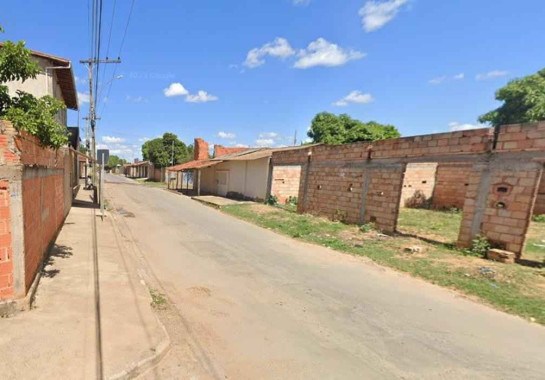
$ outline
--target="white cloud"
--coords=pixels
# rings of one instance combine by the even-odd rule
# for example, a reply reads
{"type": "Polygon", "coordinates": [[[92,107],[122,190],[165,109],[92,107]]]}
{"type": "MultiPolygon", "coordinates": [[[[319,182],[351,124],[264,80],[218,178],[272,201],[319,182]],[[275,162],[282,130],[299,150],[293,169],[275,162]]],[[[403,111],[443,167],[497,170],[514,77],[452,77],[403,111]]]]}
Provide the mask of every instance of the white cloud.
{"type": "Polygon", "coordinates": [[[234,146],[232,147],[243,148],[248,148],[249,146],[245,144],[236,143],[232,145],[234,146]]]}
{"type": "Polygon", "coordinates": [[[310,4],[311,0],[293,0],[293,4],[297,6],[306,6],[310,4]]]}
{"type": "Polygon", "coordinates": [[[142,137],[144,138],[139,138],[138,141],[142,143],[146,143],[145,142],[150,140],[150,138],[146,137],[142,137]]]}
{"type": "Polygon", "coordinates": [[[219,97],[210,94],[205,91],[200,90],[197,94],[188,94],[186,97],[186,102],[195,103],[204,103],[208,102],[217,101],[219,97]]]}
{"type": "Polygon", "coordinates": [[[108,136],[103,136],[102,139],[103,142],[107,144],[117,143],[121,143],[125,141],[125,139],[120,137],[108,136]]]}
{"type": "Polygon", "coordinates": [[[231,140],[236,138],[236,135],[233,133],[229,132],[219,131],[217,135],[219,138],[231,140]]]}
{"type": "Polygon", "coordinates": [[[460,73],[452,76],[440,76],[432,79],[427,82],[433,85],[438,85],[448,81],[457,81],[462,80],[466,77],[464,73],[460,73]]]}
{"type": "Polygon", "coordinates": [[[148,101],[147,99],[141,96],[137,96],[135,97],[128,95],[126,97],[126,101],[134,103],[147,103],[148,101]]]}
{"type": "Polygon", "coordinates": [[[442,76],[434,78],[429,81],[430,84],[437,85],[442,83],[448,78],[445,76],[442,76]]]}
{"type": "Polygon", "coordinates": [[[167,89],[166,87],[163,91],[164,95],[167,97],[184,96],[189,94],[189,93],[181,83],[175,82],[177,83],[171,83],[167,89]]]}
{"type": "Polygon", "coordinates": [[[257,147],[269,147],[273,145],[274,145],[275,141],[272,139],[264,139],[260,138],[255,141],[257,147]]]}
{"type": "Polygon", "coordinates": [[[371,0],[366,2],[364,6],[360,9],[359,14],[362,18],[363,29],[367,32],[372,32],[380,29],[395,18],[402,7],[410,1],[408,0],[387,0],[385,1],[371,0]]]}
{"type": "Polygon", "coordinates": [[[351,104],[367,104],[375,100],[372,95],[367,93],[363,93],[360,91],[353,91],[343,98],[332,104],[341,107],[351,104]]]}
{"type": "Polygon", "coordinates": [[[259,136],[260,139],[275,139],[279,138],[279,134],[275,132],[267,132],[263,133],[260,133],[259,136]]]}
{"type": "Polygon", "coordinates": [[[344,49],[335,44],[329,42],[323,38],[318,38],[317,40],[310,43],[306,49],[301,50],[298,54],[299,58],[294,65],[294,68],[305,69],[317,66],[333,67],[343,65],[352,60],[357,60],[363,58],[365,54],[358,51],[344,49]]]}
{"type": "Polygon", "coordinates": [[[87,93],[83,93],[78,91],[77,94],[79,102],[79,104],[85,103],[89,103],[90,101],[90,95],[87,93]]]}
{"type": "Polygon", "coordinates": [[[481,128],[485,128],[488,126],[481,124],[460,123],[458,122],[451,122],[450,124],[449,122],[449,127],[450,131],[459,131],[475,129],[481,128]]]}
{"type": "Polygon", "coordinates": [[[295,50],[291,46],[288,41],[284,38],[277,38],[272,42],[267,43],[259,48],[255,48],[249,51],[245,60],[244,65],[249,68],[255,68],[260,66],[265,63],[265,57],[268,56],[284,59],[291,56],[295,54],[295,50]]]}
{"type": "Polygon", "coordinates": [[[493,79],[505,76],[509,74],[508,71],[498,70],[494,70],[486,73],[476,75],[476,80],[480,81],[484,80],[493,79]]]}
{"type": "Polygon", "coordinates": [[[456,80],[463,80],[465,78],[465,74],[464,73],[460,73],[458,74],[453,76],[453,79],[456,80]]]}

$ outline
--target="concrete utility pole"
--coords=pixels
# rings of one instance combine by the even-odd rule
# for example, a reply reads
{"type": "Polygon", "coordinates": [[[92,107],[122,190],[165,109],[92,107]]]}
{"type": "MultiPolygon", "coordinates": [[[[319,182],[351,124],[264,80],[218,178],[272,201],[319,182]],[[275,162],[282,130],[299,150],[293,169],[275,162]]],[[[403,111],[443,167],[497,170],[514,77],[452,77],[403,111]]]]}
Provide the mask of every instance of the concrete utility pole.
{"type": "MultiPolygon", "coordinates": [[[[93,88],[93,73],[94,65],[99,64],[117,63],[121,63],[121,61],[119,58],[114,60],[110,59],[92,59],[80,60],[80,63],[88,65],[89,94],[90,100],[88,122],[89,120],[91,139],[90,149],[91,151],[91,156],[93,160],[93,164],[96,165],[96,133],[95,135],[96,120],[101,119],[96,116],[96,107],[94,99],[93,88]]],[[[94,165],[93,167],[92,174],[92,182],[95,187],[96,185],[96,169],[94,165]]]]}

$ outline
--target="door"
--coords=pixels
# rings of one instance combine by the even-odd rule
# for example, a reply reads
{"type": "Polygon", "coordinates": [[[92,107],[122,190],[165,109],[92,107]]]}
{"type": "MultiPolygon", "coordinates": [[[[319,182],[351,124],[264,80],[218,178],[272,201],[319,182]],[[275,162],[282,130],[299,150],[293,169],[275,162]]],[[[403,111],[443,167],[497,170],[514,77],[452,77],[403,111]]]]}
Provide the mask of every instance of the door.
{"type": "Polygon", "coordinates": [[[229,171],[218,171],[216,172],[217,194],[221,196],[226,196],[228,192],[229,178],[229,171]]]}

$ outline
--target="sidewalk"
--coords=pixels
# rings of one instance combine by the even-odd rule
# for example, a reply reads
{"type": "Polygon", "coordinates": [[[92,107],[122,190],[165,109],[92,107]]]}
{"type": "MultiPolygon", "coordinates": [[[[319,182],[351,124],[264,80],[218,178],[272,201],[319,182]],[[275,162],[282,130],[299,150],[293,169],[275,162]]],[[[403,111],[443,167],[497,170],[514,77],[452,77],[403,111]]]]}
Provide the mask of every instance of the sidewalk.
{"type": "Polygon", "coordinates": [[[2,379],[21,378],[30,379],[47,378],[96,379],[101,366],[105,378],[123,378],[135,368],[149,366],[165,353],[169,345],[169,337],[150,306],[151,298],[147,289],[138,276],[115,231],[111,216],[102,220],[95,212],[90,201],[91,192],[81,189],[56,242],[39,284],[33,309],[10,318],[0,320],[2,331],[0,335],[0,372],[2,379]],[[93,246],[93,218],[97,220],[99,292],[95,291],[95,266],[93,246]],[[97,339],[97,330],[101,338],[97,339]]]}

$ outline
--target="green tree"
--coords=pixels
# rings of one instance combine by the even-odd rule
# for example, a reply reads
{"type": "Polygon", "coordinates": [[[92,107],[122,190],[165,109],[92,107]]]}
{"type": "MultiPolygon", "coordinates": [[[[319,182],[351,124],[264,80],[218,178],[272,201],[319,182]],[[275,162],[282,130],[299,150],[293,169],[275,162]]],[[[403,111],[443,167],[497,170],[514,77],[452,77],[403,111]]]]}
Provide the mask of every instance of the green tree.
{"type": "Polygon", "coordinates": [[[323,112],[315,115],[307,135],[312,139],[314,143],[341,144],[362,141],[374,141],[401,137],[399,132],[393,125],[383,125],[373,121],[366,123],[352,118],[347,114],[336,115],[327,112],[323,112]]]}
{"type": "MultiPolygon", "coordinates": [[[[0,118],[11,121],[16,129],[20,131],[26,131],[32,135],[37,136],[43,146],[58,148],[68,143],[68,129],[57,121],[56,116],[59,111],[65,108],[64,103],[52,97],[48,96],[37,98],[30,94],[20,91],[13,97],[9,96],[8,88],[1,83],[13,81],[23,81],[36,78],[41,69],[32,58],[31,52],[25,47],[25,43],[21,41],[16,43],[7,40],[0,49],[0,118]]],[[[0,33],[4,30],[0,27],[0,33]]]]}
{"type": "Polygon", "coordinates": [[[157,167],[165,167],[173,165],[172,160],[174,156],[174,165],[192,160],[193,154],[193,149],[192,145],[187,146],[184,142],[178,139],[177,135],[167,132],[161,137],[145,142],[142,147],[142,152],[144,160],[149,160],[157,167]]]}
{"type": "Polygon", "coordinates": [[[121,166],[127,163],[127,161],[126,160],[121,158],[116,155],[110,155],[109,158],[107,167],[110,168],[114,168],[118,166],[118,165],[122,165],[121,166]]]}
{"type": "Polygon", "coordinates": [[[483,123],[487,122],[494,126],[498,126],[508,124],[540,121],[545,119],[545,68],[535,74],[511,81],[505,86],[501,88],[497,91],[495,96],[498,101],[504,102],[500,107],[485,114],[480,117],[479,121],[483,123]]]}

